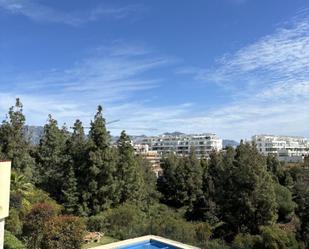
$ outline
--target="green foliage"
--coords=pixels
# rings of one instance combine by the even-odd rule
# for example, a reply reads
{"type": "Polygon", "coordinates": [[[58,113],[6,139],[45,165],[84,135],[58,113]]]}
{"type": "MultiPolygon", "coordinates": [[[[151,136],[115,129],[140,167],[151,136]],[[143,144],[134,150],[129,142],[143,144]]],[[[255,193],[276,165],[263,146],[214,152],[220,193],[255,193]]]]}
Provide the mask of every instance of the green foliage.
{"type": "Polygon", "coordinates": [[[215,239],[217,240],[213,240],[208,242],[200,248],[207,249],[228,249],[230,248],[223,240],[215,239]]]}
{"type": "Polygon", "coordinates": [[[235,156],[224,160],[227,161],[223,163],[223,170],[224,182],[219,181],[220,185],[214,186],[217,188],[218,198],[216,198],[216,202],[220,205],[220,210],[222,217],[222,221],[226,223],[226,227],[230,232],[233,231],[237,233],[242,232],[251,232],[256,233],[259,226],[272,224],[276,221],[277,215],[277,205],[273,181],[270,174],[266,171],[266,165],[263,156],[261,156],[255,147],[249,144],[244,144],[242,143],[236,150],[235,156]]]}
{"type": "Polygon", "coordinates": [[[137,156],[136,158],[138,165],[140,169],[144,184],[143,183],[144,192],[143,199],[140,204],[143,208],[148,209],[150,205],[154,205],[153,204],[158,202],[160,197],[160,194],[157,189],[157,179],[156,175],[152,169],[151,170],[151,165],[148,160],[144,158],[141,156],[137,156]]]}
{"type": "Polygon", "coordinates": [[[263,248],[262,245],[263,244],[261,236],[257,235],[243,234],[238,234],[235,238],[233,242],[232,247],[234,249],[261,249],[263,248]]]}
{"type": "Polygon", "coordinates": [[[23,105],[17,97],[15,106],[12,106],[9,110],[7,117],[7,119],[3,121],[0,127],[0,150],[1,159],[12,160],[12,169],[16,170],[17,172],[22,173],[28,178],[31,178],[32,176],[34,165],[34,161],[30,154],[30,146],[25,137],[23,133],[23,129],[25,122],[25,117],[23,113],[23,105]]]}
{"type": "Polygon", "coordinates": [[[12,171],[11,176],[11,184],[10,188],[12,192],[19,194],[22,196],[24,196],[30,193],[33,188],[33,186],[25,176],[14,171],[12,171]]]}
{"type": "Polygon", "coordinates": [[[82,215],[86,215],[88,211],[87,204],[82,202],[82,196],[87,193],[84,192],[87,182],[85,182],[85,174],[87,174],[86,170],[84,171],[82,170],[86,169],[87,157],[88,150],[87,149],[87,142],[82,123],[80,120],[76,120],[73,127],[73,133],[69,138],[66,145],[66,153],[69,157],[65,169],[66,170],[65,177],[66,184],[64,185],[63,194],[63,198],[62,202],[66,209],[66,213],[77,213],[82,215]]]}
{"type": "Polygon", "coordinates": [[[85,226],[81,219],[71,216],[57,216],[53,217],[46,222],[43,227],[43,238],[41,248],[44,249],[49,249],[53,248],[62,249],[80,249],[82,245],[83,237],[85,233],[85,226]]]}
{"type": "Polygon", "coordinates": [[[291,248],[296,249],[300,248],[299,249],[303,248],[303,246],[297,242],[297,241],[294,234],[284,231],[278,227],[276,226],[270,226],[266,227],[261,227],[261,231],[262,245],[264,246],[259,248],[272,249],[289,249],[291,248]]]}
{"type": "Polygon", "coordinates": [[[118,147],[118,152],[117,169],[116,173],[118,188],[118,192],[117,194],[119,199],[119,203],[123,203],[127,201],[138,201],[142,200],[144,194],[144,184],[141,169],[135,157],[133,146],[131,145],[131,141],[128,135],[123,130],[117,143],[118,147]]]}
{"type": "Polygon", "coordinates": [[[309,188],[308,190],[309,182],[309,169],[306,168],[298,172],[296,176],[296,183],[293,190],[294,194],[294,200],[297,204],[298,206],[296,210],[296,214],[299,216],[301,223],[299,229],[299,234],[302,239],[306,244],[308,248],[309,244],[309,192],[309,188]]]}
{"type": "Polygon", "coordinates": [[[19,212],[20,213],[17,209],[13,208],[11,210],[10,208],[9,216],[5,221],[5,229],[10,232],[14,235],[16,236],[21,235],[22,231],[22,222],[19,216],[19,212]]]}
{"type": "Polygon", "coordinates": [[[4,249],[26,249],[25,245],[19,240],[10,232],[9,231],[5,231],[4,238],[4,249]]]}
{"type": "Polygon", "coordinates": [[[277,157],[273,155],[268,155],[266,161],[267,169],[272,175],[275,181],[282,182],[282,180],[284,177],[284,173],[282,169],[282,166],[277,157]]]}
{"type": "Polygon", "coordinates": [[[289,190],[289,189],[279,184],[275,184],[276,202],[277,200],[278,208],[278,221],[281,221],[286,222],[291,220],[294,214],[294,209],[296,208],[296,204],[292,199],[292,194],[289,190]]]}
{"type": "Polygon", "coordinates": [[[26,216],[24,221],[23,234],[25,236],[27,243],[27,247],[31,249],[35,249],[40,247],[43,239],[43,228],[45,223],[50,219],[55,216],[56,216],[56,210],[50,205],[46,203],[41,203],[36,205],[35,205],[31,210],[26,216]]]}
{"type": "Polygon", "coordinates": [[[168,157],[164,159],[162,167],[163,171],[163,176],[159,178],[158,183],[158,188],[163,196],[162,201],[167,204],[176,207],[181,207],[187,204],[191,208],[198,198],[202,193],[202,167],[200,163],[197,159],[194,150],[192,150],[188,157],[178,157],[172,154],[168,155],[168,157]]]}
{"type": "Polygon", "coordinates": [[[48,122],[44,127],[44,133],[37,150],[36,156],[37,166],[37,182],[38,186],[49,193],[55,199],[59,201],[62,199],[62,192],[63,186],[65,182],[64,175],[64,166],[69,158],[65,153],[65,147],[68,137],[67,130],[58,128],[57,121],[53,119],[50,114],[48,122]]]}
{"type": "Polygon", "coordinates": [[[83,170],[85,179],[85,184],[83,188],[82,198],[84,209],[92,214],[96,214],[111,207],[114,203],[118,203],[119,199],[116,193],[117,191],[117,181],[115,180],[116,164],[115,156],[116,156],[115,150],[110,145],[110,136],[106,129],[105,122],[102,113],[102,107],[99,106],[93,122],[92,120],[89,136],[89,151],[87,164],[83,170]]]}

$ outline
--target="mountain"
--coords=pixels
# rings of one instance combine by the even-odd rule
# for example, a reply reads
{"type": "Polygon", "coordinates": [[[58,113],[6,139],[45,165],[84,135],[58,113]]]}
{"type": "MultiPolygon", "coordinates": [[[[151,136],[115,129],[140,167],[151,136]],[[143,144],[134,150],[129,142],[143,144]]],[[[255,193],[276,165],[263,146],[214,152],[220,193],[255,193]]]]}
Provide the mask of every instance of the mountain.
{"type": "Polygon", "coordinates": [[[176,132],[167,132],[162,135],[171,136],[176,136],[187,135],[185,134],[180,132],[174,131],[176,132]]]}
{"type": "Polygon", "coordinates": [[[238,146],[239,144],[240,143],[234,140],[223,139],[223,143],[222,141],[223,145],[223,149],[224,148],[228,146],[234,147],[234,148],[238,146]]]}
{"type": "Polygon", "coordinates": [[[35,145],[39,144],[41,137],[43,136],[44,128],[43,126],[32,126],[26,125],[25,127],[24,125],[23,131],[26,138],[29,139],[30,143],[35,145]]]}

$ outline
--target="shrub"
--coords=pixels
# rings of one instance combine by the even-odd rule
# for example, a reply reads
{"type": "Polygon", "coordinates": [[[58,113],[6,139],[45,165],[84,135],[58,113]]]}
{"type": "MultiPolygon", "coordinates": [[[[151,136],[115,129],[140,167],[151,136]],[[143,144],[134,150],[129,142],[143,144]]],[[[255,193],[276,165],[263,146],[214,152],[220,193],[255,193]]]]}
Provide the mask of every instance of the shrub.
{"type": "Polygon", "coordinates": [[[233,242],[232,248],[235,249],[256,249],[263,248],[262,245],[262,240],[261,236],[257,235],[243,234],[238,234],[235,238],[233,242]]]}
{"type": "Polygon", "coordinates": [[[13,209],[10,209],[10,213],[8,218],[6,220],[5,225],[5,229],[9,231],[14,235],[16,236],[21,234],[22,232],[22,223],[20,219],[18,210],[14,209],[16,208],[11,208],[13,209]]]}
{"type": "Polygon", "coordinates": [[[38,248],[40,245],[43,236],[42,229],[44,225],[50,218],[56,216],[57,212],[54,208],[54,207],[46,203],[42,203],[35,205],[31,210],[26,216],[25,218],[23,230],[23,234],[25,237],[27,241],[27,246],[30,248],[38,248]]]}
{"type": "Polygon", "coordinates": [[[289,190],[289,189],[279,184],[276,184],[275,187],[276,199],[278,206],[278,211],[279,221],[290,221],[294,213],[294,210],[296,207],[297,206],[295,202],[293,202],[292,198],[292,194],[289,190]]]}
{"type": "Polygon", "coordinates": [[[108,210],[103,214],[104,218],[101,218],[107,233],[113,237],[120,239],[126,239],[139,236],[146,234],[145,227],[146,218],[144,213],[136,206],[132,204],[124,204],[114,209],[108,210]]]}
{"type": "Polygon", "coordinates": [[[275,225],[273,226],[261,227],[261,234],[263,246],[264,249],[291,249],[289,248],[298,249],[303,248],[301,244],[298,243],[295,237],[295,234],[288,232],[285,231],[279,228],[279,227],[275,225]]]}
{"type": "Polygon", "coordinates": [[[4,249],[26,249],[26,248],[21,241],[16,238],[11,232],[7,231],[5,231],[4,238],[4,249]]]}
{"type": "Polygon", "coordinates": [[[55,248],[60,249],[77,249],[81,248],[85,231],[85,226],[81,219],[77,217],[69,216],[58,216],[52,218],[46,222],[43,228],[43,237],[41,249],[46,249],[55,248]]]}

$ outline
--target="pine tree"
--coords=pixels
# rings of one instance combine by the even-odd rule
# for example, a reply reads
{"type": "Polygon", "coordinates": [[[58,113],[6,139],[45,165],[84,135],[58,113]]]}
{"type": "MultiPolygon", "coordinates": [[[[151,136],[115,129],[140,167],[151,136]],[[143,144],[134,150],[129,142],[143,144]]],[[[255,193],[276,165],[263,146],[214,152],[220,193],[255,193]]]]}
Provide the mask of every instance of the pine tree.
{"type": "Polygon", "coordinates": [[[169,154],[167,157],[163,158],[162,166],[163,174],[163,175],[158,178],[158,191],[162,193],[162,196],[161,201],[168,205],[176,207],[180,207],[182,205],[181,204],[176,196],[178,191],[177,187],[178,181],[177,183],[176,173],[178,169],[179,165],[180,158],[173,154],[169,154]]]}
{"type": "Polygon", "coordinates": [[[65,167],[69,159],[69,156],[65,154],[66,144],[68,138],[68,134],[65,128],[61,129],[59,128],[56,119],[55,121],[50,114],[48,122],[44,127],[44,134],[42,138],[38,147],[36,156],[37,162],[37,176],[38,174],[37,184],[46,191],[52,195],[56,200],[61,201],[63,193],[62,194],[63,185],[65,181],[65,167]]]}
{"type": "Polygon", "coordinates": [[[111,146],[110,142],[111,138],[109,133],[106,129],[106,124],[102,114],[102,107],[99,106],[94,119],[91,123],[91,126],[89,136],[89,144],[87,168],[84,170],[85,178],[88,188],[83,194],[83,203],[87,205],[92,214],[98,213],[110,207],[114,204],[118,202],[118,196],[115,195],[117,188],[116,180],[114,178],[116,169],[115,150],[111,146]]]}
{"type": "Polygon", "coordinates": [[[65,211],[70,214],[73,214],[77,212],[78,208],[78,203],[79,199],[77,181],[74,170],[72,160],[69,160],[69,162],[64,169],[64,180],[62,190],[62,195],[61,202],[64,207],[65,207],[65,211]]]}
{"type": "Polygon", "coordinates": [[[116,176],[118,182],[119,192],[119,202],[122,203],[128,200],[137,200],[135,201],[141,200],[144,194],[144,184],[142,176],[142,173],[135,156],[133,146],[131,145],[131,141],[128,135],[123,130],[118,141],[118,156],[116,176]]]}
{"type": "Polygon", "coordinates": [[[220,184],[225,187],[221,191],[224,193],[216,200],[219,203],[223,221],[226,222],[228,229],[230,233],[236,232],[246,232],[257,233],[260,226],[273,224],[276,220],[277,206],[274,188],[274,183],[271,176],[267,171],[266,163],[264,157],[257,151],[256,147],[249,144],[241,143],[237,149],[233,160],[232,158],[224,162],[225,166],[225,182],[220,184]]]}
{"type": "Polygon", "coordinates": [[[34,159],[30,155],[30,145],[27,141],[23,133],[23,128],[25,124],[25,117],[23,113],[23,105],[17,97],[16,104],[10,108],[8,114],[7,119],[3,121],[0,130],[0,139],[1,159],[10,160],[12,161],[12,168],[18,172],[23,174],[30,179],[32,176],[34,165],[34,159]]]}

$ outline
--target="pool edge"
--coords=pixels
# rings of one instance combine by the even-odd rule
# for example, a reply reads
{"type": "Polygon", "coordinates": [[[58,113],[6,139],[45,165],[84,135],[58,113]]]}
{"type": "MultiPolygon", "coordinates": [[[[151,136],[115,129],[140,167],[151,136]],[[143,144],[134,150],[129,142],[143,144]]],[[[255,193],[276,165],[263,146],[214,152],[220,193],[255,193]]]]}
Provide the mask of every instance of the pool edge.
{"type": "Polygon", "coordinates": [[[147,235],[141,237],[130,239],[125,240],[104,245],[90,248],[91,249],[115,249],[124,246],[149,240],[154,240],[163,243],[182,249],[200,249],[200,248],[189,245],[183,243],[168,239],[159,236],[151,235],[147,235]]]}

